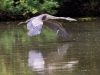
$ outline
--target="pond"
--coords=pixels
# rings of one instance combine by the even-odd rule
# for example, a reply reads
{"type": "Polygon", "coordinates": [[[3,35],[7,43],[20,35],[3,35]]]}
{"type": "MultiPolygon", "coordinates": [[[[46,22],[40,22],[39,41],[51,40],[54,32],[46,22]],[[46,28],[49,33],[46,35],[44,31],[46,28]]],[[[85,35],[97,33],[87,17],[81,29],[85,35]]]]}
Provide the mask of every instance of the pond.
{"type": "Polygon", "coordinates": [[[99,75],[100,73],[100,18],[95,19],[97,20],[91,21],[85,21],[71,22],[61,21],[64,27],[71,37],[67,39],[60,37],[54,32],[45,27],[43,27],[42,33],[33,37],[28,36],[27,34],[28,30],[27,31],[26,25],[16,25],[20,22],[0,22],[0,75],[99,75]]]}

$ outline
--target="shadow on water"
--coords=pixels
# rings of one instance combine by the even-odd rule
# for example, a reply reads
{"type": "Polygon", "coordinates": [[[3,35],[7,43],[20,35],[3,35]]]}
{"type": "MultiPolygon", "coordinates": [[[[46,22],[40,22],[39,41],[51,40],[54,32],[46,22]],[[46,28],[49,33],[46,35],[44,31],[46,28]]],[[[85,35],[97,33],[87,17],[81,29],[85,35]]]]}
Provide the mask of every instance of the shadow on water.
{"type": "Polygon", "coordinates": [[[65,75],[69,74],[70,75],[91,75],[91,74],[95,75],[99,75],[100,69],[100,63],[99,65],[100,59],[100,25],[99,18],[98,20],[89,22],[69,22],[61,21],[67,31],[71,36],[70,38],[66,39],[59,37],[57,34],[50,30],[44,27],[41,34],[33,37],[29,37],[27,34],[28,31],[27,30],[25,25],[23,25],[17,26],[18,22],[1,22],[0,25],[0,67],[0,75],[42,75],[61,75],[61,74],[65,75]]]}

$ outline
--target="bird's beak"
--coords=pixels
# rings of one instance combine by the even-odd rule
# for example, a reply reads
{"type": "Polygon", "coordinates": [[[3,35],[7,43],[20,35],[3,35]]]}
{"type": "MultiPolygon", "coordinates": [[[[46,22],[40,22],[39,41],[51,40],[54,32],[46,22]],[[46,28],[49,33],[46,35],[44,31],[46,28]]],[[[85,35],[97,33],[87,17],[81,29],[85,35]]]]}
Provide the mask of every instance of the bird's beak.
{"type": "Polygon", "coordinates": [[[67,16],[66,20],[71,21],[76,21],[78,20],[68,17],[67,16]]]}

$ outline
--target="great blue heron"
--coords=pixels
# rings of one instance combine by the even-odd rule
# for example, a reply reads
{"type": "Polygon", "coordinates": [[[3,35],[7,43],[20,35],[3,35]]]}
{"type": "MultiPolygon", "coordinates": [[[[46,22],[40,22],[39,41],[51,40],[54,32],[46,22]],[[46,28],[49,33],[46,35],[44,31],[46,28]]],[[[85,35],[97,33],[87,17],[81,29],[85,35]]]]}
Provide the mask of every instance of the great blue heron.
{"type": "Polygon", "coordinates": [[[46,26],[52,30],[56,31],[58,35],[59,35],[66,38],[68,37],[68,34],[62,26],[58,21],[55,21],[55,19],[60,19],[72,21],[76,21],[78,20],[68,17],[64,18],[66,17],[58,17],[47,14],[41,14],[41,15],[34,17],[33,17],[30,19],[24,22],[20,22],[18,25],[22,24],[23,23],[27,23],[27,29],[29,30],[28,34],[29,36],[33,36],[41,33],[42,25],[46,26]]]}

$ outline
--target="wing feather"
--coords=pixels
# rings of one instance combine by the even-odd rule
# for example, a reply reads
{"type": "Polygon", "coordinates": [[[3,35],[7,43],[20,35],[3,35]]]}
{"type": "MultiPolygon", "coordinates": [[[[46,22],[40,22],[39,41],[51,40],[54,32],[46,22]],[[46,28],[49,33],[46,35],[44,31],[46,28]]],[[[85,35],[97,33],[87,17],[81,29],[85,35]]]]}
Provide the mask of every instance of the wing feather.
{"type": "Polygon", "coordinates": [[[37,18],[34,18],[30,19],[30,20],[27,24],[27,29],[30,30],[36,27],[36,26],[43,25],[43,24],[42,20],[41,20],[37,18]]]}
{"type": "Polygon", "coordinates": [[[28,34],[29,36],[33,36],[41,33],[42,26],[43,24],[42,20],[41,20],[37,18],[32,18],[27,24],[27,29],[29,30],[28,34]]]}
{"type": "Polygon", "coordinates": [[[29,36],[33,36],[41,33],[42,27],[42,25],[38,25],[40,26],[37,26],[29,31],[28,34],[29,36]]]}
{"type": "Polygon", "coordinates": [[[66,37],[67,39],[68,35],[68,34],[59,22],[55,20],[47,20],[46,22],[45,20],[43,24],[52,30],[56,31],[59,36],[66,37]]]}

